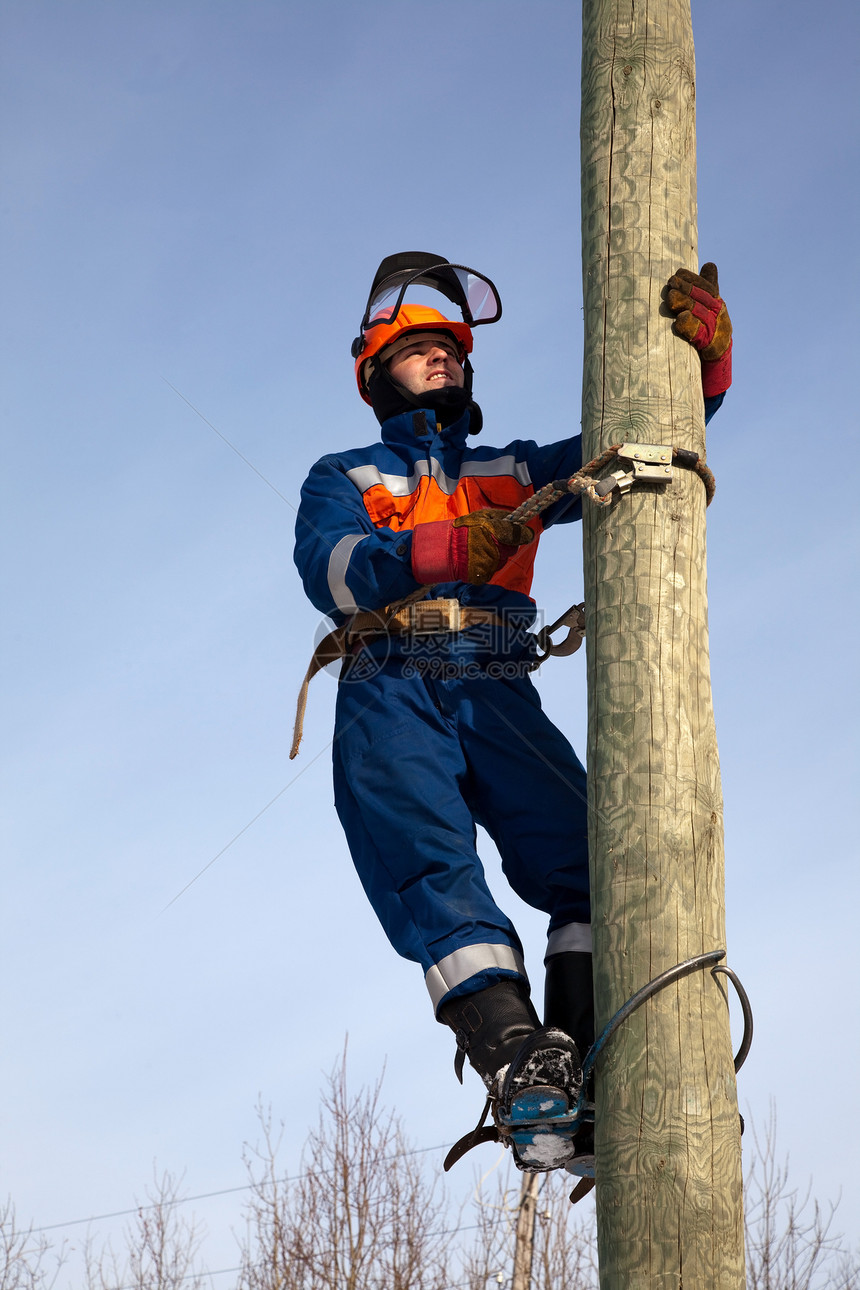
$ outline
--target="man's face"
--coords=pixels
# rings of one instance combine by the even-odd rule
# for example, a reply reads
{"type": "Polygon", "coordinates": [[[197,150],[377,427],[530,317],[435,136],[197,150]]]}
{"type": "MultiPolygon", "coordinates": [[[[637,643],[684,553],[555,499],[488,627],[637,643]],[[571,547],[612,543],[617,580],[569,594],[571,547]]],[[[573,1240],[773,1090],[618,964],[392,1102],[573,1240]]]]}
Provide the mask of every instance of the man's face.
{"type": "Polygon", "coordinates": [[[412,394],[419,396],[431,390],[453,386],[460,388],[464,387],[465,375],[459,357],[459,349],[454,339],[443,334],[416,334],[415,339],[400,349],[388,360],[382,356],[391,377],[412,394]]]}

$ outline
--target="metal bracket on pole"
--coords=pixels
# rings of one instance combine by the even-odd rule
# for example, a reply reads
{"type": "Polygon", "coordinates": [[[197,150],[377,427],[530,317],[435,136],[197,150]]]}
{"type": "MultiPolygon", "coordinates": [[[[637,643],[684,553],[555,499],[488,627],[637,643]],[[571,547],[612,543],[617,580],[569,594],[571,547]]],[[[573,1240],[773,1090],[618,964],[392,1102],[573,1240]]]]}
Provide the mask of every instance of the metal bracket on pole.
{"type": "Polygon", "coordinates": [[[670,481],[673,475],[672,458],[672,446],[635,443],[622,443],[617,450],[617,456],[625,465],[625,469],[613,472],[598,483],[594,491],[601,497],[605,497],[616,488],[621,493],[626,493],[635,482],[666,483],[670,481]]]}

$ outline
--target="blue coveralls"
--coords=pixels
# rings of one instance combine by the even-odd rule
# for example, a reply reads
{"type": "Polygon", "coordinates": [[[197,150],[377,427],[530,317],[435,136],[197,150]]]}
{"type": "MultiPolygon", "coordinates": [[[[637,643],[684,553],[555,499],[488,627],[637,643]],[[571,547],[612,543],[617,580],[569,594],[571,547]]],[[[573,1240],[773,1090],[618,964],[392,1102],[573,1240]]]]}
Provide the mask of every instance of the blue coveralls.
{"type": "MultiPolygon", "coordinates": [[[[518,933],[490,894],[476,847],[476,823],[485,827],[499,850],[505,875],[522,900],[549,915],[548,953],[590,949],[585,771],[567,740],[545,715],[526,668],[533,655],[535,603],[520,589],[524,578],[504,569],[484,587],[452,582],[428,588],[428,595],[492,609],[505,618],[505,625],[429,637],[388,636],[372,641],[352,660],[339,684],[333,748],[335,803],[360,880],[394,949],[421,965],[434,1008],[504,978],[526,976],[518,933]]],[[[581,436],[546,446],[518,440],[503,448],[467,447],[468,415],[440,431],[430,410],[394,416],[382,424],[381,443],[321,458],[304,482],[294,558],[314,606],[340,624],[358,609],[379,609],[418,590],[410,561],[413,526],[487,505],[510,509],[553,479],[570,477],[581,465],[581,436]]],[[[581,518],[581,502],[568,498],[545,511],[535,529],[581,518]]],[[[520,552],[533,560],[537,539],[520,552]]]]}

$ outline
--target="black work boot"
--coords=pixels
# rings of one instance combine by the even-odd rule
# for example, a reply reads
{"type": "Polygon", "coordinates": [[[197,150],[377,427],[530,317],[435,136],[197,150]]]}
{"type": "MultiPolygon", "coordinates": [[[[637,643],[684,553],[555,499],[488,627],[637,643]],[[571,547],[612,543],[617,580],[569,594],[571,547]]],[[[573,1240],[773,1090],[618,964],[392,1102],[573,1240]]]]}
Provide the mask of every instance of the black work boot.
{"type": "Polygon", "coordinates": [[[559,1027],[574,1040],[581,1058],[584,1059],[594,1040],[594,1011],[592,957],[590,952],[567,951],[550,956],[546,961],[544,1025],[559,1027]]]}
{"type": "MultiPolygon", "coordinates": [[[[566,951],[550,956],[546,961],[545,1000],[545,1025],[559,1027],[573,1039],[581,1060],[585,1058],[595,1039],[592,957],[590,952],[566,951]]],[[[576,1154],[574,1165],[567,1165],[571,1172],[593,1169],[594,1153],[594,1138],[593,1123],[589,1120],[582,1124],[574,1139],[576,1154]]],[[[593,1075],[589,1078],[586,1093],[589,1102],[594,1103],[593,1075]]]]}
{"type": "MultiPolygon", "coordinates": [[[[553,1119],[567,1115],[578,1097],[582,1080],[580,1063],[574,1044],[566,1033],[554,1027],[541,1027],[523,981],[504,981],[441,1007],[438,1018],[456,1031],[459,1052],[455,1067],[460,1078],[465,1054],[488,1088],[497,1123],[505,1128],[505,1140],[512,1148],[518,1168],[539,1172],[566,1164],[575,1152],[569,1132],[554,1132],[553,1119]]],[[[473,1133],[454,1150],[476,1144],[480,1137],[473,1133]]]]}
{"type": "Polygon", "coordinates": [[[470,1063],[483,1080],[488,1090],[492,1090],[496,1076],[502,1068],[508,1065],[527,1037],[540,1028],[540,1021],[524,982],[520,980],[504,980],[495,985],[445,1004],[439,1009],[438,1018],[455,1032],[458,1048],[455,1069],[461,1082],[464,1057],[468,1056],[470,1063]]]}

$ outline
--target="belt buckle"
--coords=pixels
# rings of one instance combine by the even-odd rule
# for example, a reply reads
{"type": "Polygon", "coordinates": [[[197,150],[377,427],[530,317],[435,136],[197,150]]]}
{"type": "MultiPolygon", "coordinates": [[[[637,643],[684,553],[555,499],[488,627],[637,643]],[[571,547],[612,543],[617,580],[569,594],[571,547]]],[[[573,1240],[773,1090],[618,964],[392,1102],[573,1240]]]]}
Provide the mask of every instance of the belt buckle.
{"type": "Polygon", "coordinates": [[[414,602],[411,607],[410,631],[415,635],[438,634],[444,632],[458,632],[460,628],[460,602],[455,598],[414,602]]]}

